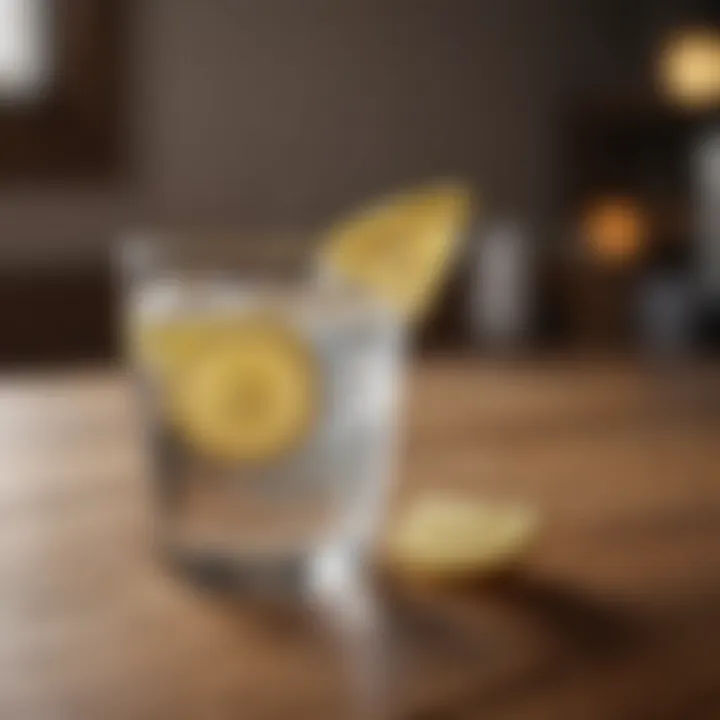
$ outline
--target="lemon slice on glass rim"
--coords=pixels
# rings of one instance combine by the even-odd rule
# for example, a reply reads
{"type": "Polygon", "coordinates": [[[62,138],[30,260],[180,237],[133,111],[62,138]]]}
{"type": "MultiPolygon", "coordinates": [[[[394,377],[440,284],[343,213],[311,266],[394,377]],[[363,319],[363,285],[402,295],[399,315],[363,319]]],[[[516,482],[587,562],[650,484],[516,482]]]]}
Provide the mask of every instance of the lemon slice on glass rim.
{"type": "Polygon", "coordinates": [[[235,318],[180,320],[145,331],[146,353],[154,353],[166,398],[164,409],[172,426],[192,450],[215,460],[236,463],[257,463],[277,458],[298,445],[312,428],[319,407],[320,377],[317,359],[301,334],[279,318],[262,315],[249,315],[235,318]]]}
{"type": "Polygon", "coordinates": [[[472,208],[471,194],[466,186],[455,182],[441,182],[394,195],[340,222],[327,233],[319,256],[322,274],[360,288],[383,301],[406,319],[416,320],[427,311],[448,271],[469,219],[472,208]]]}

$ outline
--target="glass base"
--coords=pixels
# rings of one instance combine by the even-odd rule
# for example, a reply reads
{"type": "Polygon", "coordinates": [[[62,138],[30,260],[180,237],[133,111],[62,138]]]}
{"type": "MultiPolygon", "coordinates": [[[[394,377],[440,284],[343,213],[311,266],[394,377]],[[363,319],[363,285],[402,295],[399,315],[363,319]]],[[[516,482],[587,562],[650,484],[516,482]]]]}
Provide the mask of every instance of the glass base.
{"type": "Polygon", "coordinates": [[[217,547],[185,544],[173,540],[163,539],[158,542],[162,556],[175,571],[201,588],[231,594],[236,597],[260,600],[286,600],[293,603],[324,604],[363,572],[363,553],[358,545],[345,542],[331,543],[289,551],[270,553],[239,552],[217,547]]]}

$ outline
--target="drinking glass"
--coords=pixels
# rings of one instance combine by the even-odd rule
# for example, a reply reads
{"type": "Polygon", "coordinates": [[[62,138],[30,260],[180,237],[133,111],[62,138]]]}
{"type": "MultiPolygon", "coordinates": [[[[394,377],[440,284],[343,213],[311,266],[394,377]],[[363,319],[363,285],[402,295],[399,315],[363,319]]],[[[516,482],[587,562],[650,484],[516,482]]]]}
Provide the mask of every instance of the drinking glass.
{"type": "MultiPolygon", "coordinates": [[[[170,557],[206,577],[221,577],[241,590],[298,587],[345,561],[359,563],[367,554],[383,512],[393,465],[398,401],[405,341],[399,318],[371,296],[317,271],[311,246],[299,238],[143,234],[123,243],[124,313],[125,341],[149,460],[157,541],[170,557]],[[302,372],[282,376],[288,387],[259,387],[243,373],[243,339],[254,325],[280,334],[285,351],[300,364],[302,372]],[[271,411],[266,404],[285,402],[272,393],[288,395],[291,417],[299,401],[313,410],[285,423],[292,440],[268,451],[270,440],[256,457],[246,452],[248,439],[271,411]],[[163,366],[145,347],[154,336],[179,329],[194,342],[193,352],[184,358],[183,372],[163,366]],[[221,453],[216,442],[201,442],[206,422],[216,423],[218,411],[227,412],[223,419],[221,453]],[[221,326],[220,340],[202,335],[206,330],[221,326]],[[227,354],[231,355],[241,369],[228,371],[227,354]],[[183,395],[191,398],[180,413],[183,395]],[[235,402],[243,406],[226,411],[235,402]]],[[[271,372],[259,361],[259,374],[271,372]]]]}

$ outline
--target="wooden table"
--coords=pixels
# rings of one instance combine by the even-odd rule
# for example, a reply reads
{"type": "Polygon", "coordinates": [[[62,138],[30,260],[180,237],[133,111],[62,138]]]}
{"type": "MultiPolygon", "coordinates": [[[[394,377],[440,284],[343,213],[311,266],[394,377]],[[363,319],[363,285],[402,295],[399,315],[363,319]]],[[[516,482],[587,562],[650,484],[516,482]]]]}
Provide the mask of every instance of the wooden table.
{"type": "MultiPolygon", "coordinates": [[[[698,368],[653,373],[625,364],[558,364],[510,367],[446,360],[418,366],[412,377],[401,476],[395,503],[424,488],[457,488],[463,492],[535,502],[547,513],[546,531],[525,572],[512,582],[447,596],[399,590],[371,595],[385,623],[367,636],[363,654],[371,695],[386,690],[393,716],[408,718],[504,718],[519,720],[717,719],[720,715],[720,372],[698,368]]],[[[121,375],[97,371],[49,377],[7,378],[0,387],[1,530],[0,539],[0,718],[38,720],[228,718],[351,718],[333,643],[324,643],[315,627],[281,615],[259,614],[226,599],[201,592],[166,570],[151,551],[148,535],[149,509],[128,385],[121,375]]]]}

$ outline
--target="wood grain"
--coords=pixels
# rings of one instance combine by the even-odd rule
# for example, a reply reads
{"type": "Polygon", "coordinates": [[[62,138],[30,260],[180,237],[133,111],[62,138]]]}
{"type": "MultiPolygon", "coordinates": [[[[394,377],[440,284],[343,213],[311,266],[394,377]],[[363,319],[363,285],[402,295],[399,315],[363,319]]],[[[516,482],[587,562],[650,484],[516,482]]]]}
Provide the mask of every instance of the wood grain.
{"type": "Polygon", "coordinates": [[[320,625],[289,613],[265,613],[201,592],[171,574],[152,551],[145,471],[127,380],[101,371],[38,377],[7,377],[0,385],[0,669],[0,718],[11,720],[189,718],[351,718],[353,702],[367,717],[436,718],[502,718],[526,720],[713,719],[720,708],[720,373],[711,367],[658,372],[621,363],[495,366],[456,359],[419,364],[410,381],[405,438],[395,506],[423,488],[448,487],[468,493],[535,501],[548,516],[543,539],[522,575],[499,585],[447,596],[407,589],[366,591],[381,623],[355,626],[355,675],[347,677],[342,644],[330,641],[320,625]]]}

